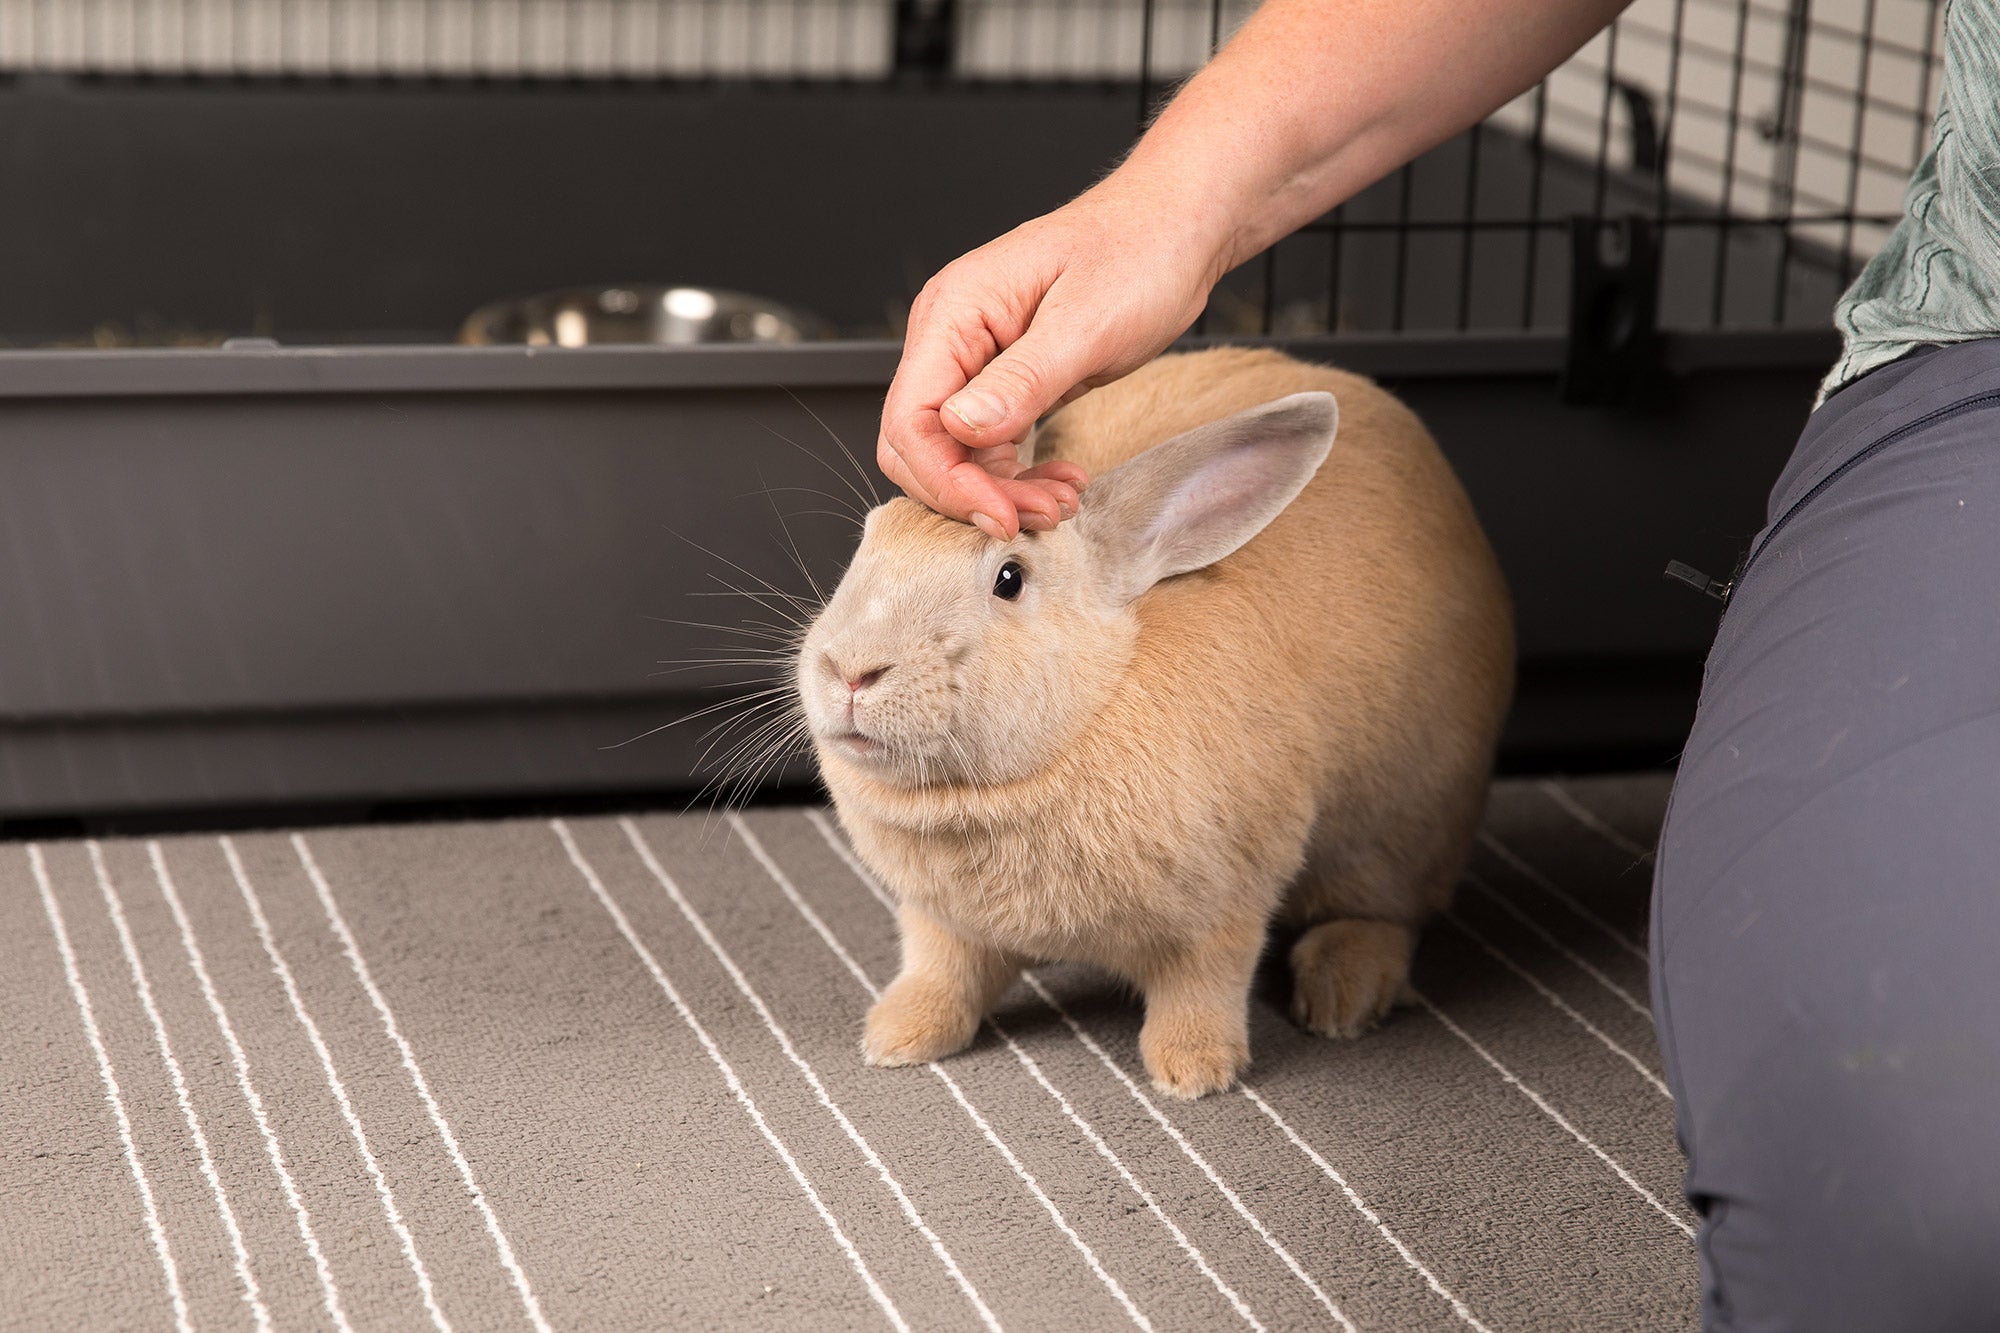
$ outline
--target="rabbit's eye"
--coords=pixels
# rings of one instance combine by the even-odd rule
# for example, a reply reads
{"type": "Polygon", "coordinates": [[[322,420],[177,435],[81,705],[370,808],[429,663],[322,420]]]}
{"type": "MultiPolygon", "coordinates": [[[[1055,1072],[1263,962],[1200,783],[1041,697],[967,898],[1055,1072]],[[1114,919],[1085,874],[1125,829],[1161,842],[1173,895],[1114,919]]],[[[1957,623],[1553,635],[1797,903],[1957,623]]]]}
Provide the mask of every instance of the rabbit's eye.
{"type": "Polygon", "coordinates": [[[992,593],[1001,599],[1011,601],[1018,598],[1024,586],[1025,578],[1025,570],[1018,562],[1010,560],[1002,565],[998,572],[992,593]]]}

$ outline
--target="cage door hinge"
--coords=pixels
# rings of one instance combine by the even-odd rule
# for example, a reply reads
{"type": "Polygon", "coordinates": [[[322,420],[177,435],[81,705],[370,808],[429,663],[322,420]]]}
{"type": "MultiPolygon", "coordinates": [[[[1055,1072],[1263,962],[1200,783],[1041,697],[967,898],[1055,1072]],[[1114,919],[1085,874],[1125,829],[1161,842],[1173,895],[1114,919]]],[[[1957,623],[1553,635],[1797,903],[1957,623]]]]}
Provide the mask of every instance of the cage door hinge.
{"type": "Polygon", "coordinates": [[[1572,256],[1569,319],[1561,388],[1563,400],[1572,403],[1608,403],[1633,399],[1664,380],[1657,323],[1657,306],[1660,265],[1660,231],[1653,219],[1637,214],[1614,218],[1572,216],[1569,226],[1572,256]]]}

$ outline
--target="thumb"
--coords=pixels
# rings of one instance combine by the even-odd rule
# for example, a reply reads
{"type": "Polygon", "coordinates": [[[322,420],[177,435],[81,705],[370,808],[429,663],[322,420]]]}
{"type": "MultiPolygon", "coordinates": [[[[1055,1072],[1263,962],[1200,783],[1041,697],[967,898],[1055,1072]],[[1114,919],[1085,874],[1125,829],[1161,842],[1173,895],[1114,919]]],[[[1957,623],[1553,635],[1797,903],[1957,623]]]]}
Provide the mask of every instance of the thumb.
{"type": "Polygon", "coordinates": [[[991,361],[976,377],[942,404],[941,420],[949,434],[971,448],[989,447],[1018,440],[1046,413],[1093,371],[1087,360],[1093,349],[1077,337],[1035,325],[991,361]]]}

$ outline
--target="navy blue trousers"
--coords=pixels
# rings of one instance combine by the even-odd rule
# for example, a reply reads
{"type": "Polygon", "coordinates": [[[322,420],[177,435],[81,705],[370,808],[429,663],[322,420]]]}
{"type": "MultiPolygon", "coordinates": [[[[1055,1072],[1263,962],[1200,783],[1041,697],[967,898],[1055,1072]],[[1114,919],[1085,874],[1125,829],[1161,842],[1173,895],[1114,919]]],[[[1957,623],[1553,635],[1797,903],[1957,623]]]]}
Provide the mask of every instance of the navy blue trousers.
{"type": "Polygon", "coordinates": [[[1677,779],[1657,863],[1652,933],[1655,1010],[1700,1228],[1705,1326],[1713,1330],[2000,1330],[2000,339],[1922,351],[1845,387],[1814,414],[1770,500],[1770,521],[1736,583],[1706,669],[1700,709],[1677,779]]]}

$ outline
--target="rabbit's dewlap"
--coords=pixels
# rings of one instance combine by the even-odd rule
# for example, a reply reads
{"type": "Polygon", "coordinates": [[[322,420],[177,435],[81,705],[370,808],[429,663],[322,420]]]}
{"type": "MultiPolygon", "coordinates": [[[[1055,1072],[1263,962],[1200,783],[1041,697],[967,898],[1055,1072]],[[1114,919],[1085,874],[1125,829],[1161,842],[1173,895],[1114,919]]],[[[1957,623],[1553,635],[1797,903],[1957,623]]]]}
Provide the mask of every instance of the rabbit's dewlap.
{"type": "Polygon", "coordinates": [[[1095,963],[1132,981],[1146,997],[1141,1049],[1156,1086],[1185,1097],[1226,1088],[1246,1064],[1250,973],[1274,916],[1296,931],[1294,1017],[1317,1032],[1352,1037],[1382,1019],[1402,989],[1419,927],[1446,904],[1477,822],[1512,681],[1512,621],[1503,581],[1462,490],[1420,423],[1368,380],[1261,351],[1220,350],[1164,358],[1062,410],[1042,433],[1039,453],[1076,460],[1094,476],[1075,521],[1004,544],[901,498],[872,512],[854,562],[804,640],[795,677],[827,785],[859,854],[899,898],[905,967],[869,1015],[863,1049],[871,1064],[921,1063],[960,1050],[1023,965],[1058,959],[1095,963]]]}

